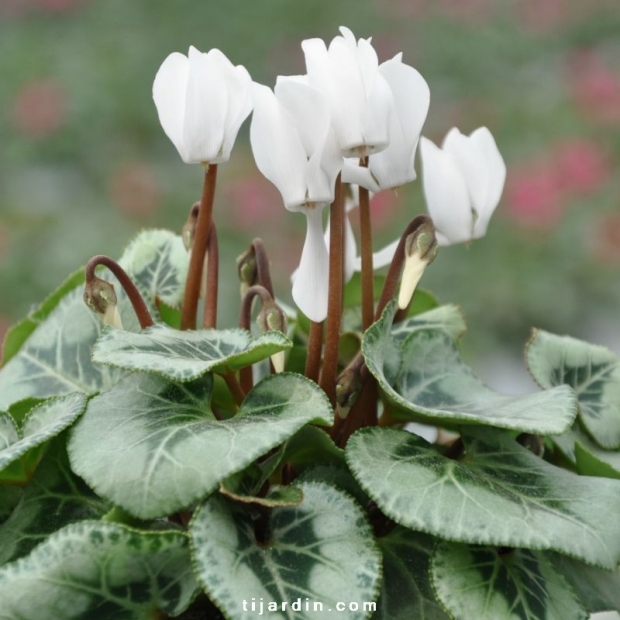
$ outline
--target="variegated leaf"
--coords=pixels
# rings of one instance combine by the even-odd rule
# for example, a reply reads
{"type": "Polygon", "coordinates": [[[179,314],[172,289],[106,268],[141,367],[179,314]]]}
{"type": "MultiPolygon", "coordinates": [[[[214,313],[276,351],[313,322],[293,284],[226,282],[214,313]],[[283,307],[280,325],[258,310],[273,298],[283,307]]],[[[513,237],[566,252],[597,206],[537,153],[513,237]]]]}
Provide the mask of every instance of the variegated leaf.
{"type": "Polygon", "coordinates": [[[407,432],[384,428],[364,428],[350,438],[346,451],[347,461],[360,484],[386,515],[402,525],[450,540],[471,543],[558,551],[606,568],[614,568],[620,559],[620,481],[579,476],[545,462],[524,448],[511,438],[496,431],[480,431],[465,440],[466,456],[462,463],[445,457],[423,439],[407,432]]]}
{"type": "Polygon", "coordinates": [[[138,517],[147,519],[167,515],[184,508],[215,490],[223,479],[239,471],[290,437],[306,423],[332,424],[333,413],[325,395],[316,384],[301,376],[288,373],[274,375],[262,381],[247,395],[238,413],[232,418],[220,421],[215,419],[209,408],[212,383],[211,374],[192,382],[176,383],[152,373],[135,373],[125,378],[106,393],[91,399],[85,414],[73,430],[69,445],[69,453],[73,469],[99,493],[138,517]]]}
{"type": "Polygon", "coordinates": [[[374,609],[381,576],[381,557],[370,528],[360,508],[347,494],[323,483],[305,482],[300,484],[305,499],[299,506],[275,508],[269,512],[265,526],[266,541],[257,541],[254,516],[245,508],[215,494],[197,512],[190,526],[194,567],[199,580],[211,598],[229,619],[248,620],[257,617],[259,609],[251,609],[252,601],[264,603],[264,615],[291,620],[318,619],[339,611],[338,603],[346,600],[345,617],[349,620],[367,619],[374,609]],[[269,602],[277,604],[277,613],[268,607],[269,602]]]}
{"type": "Polygon", "coordinates": [[[395,308],[392,302],[379,320],[364,333],[362,348],[367,367],[377,380],[381,389],[396,410],[409,419],[432,424],[481,424],[539,434],[560,433],[569,428],[577,414],[577,402],[573,392],[567,385],[524,396],[508,396],[497,393],[486,386],[463,361],[450,334],[450,328],[424,329],[411,324],[412,332],[405,336],[404,328],[395,327],[397,337],[393,334],[391,326],[395,308]]]}
{"type": "Polygon", "coordinates": [[[125,369],[155,372],[175,381],[190,381],[210,372],[226,373],[254,363],[292,346],[292,342],[282,333],[274,331],[267,332],[255,337],[243,329],[180,331],[161,324],[156,324],[140,333],[134,333],[107,328],[93,348],[93,360],[98,363],[125,369]]]}

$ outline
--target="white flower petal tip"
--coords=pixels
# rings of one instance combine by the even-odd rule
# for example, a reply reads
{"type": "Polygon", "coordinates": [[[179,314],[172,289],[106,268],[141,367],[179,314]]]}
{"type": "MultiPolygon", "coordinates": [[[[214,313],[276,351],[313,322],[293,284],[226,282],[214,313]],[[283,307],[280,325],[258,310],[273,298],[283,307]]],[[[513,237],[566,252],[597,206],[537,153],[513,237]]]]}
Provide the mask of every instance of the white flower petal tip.
{"type": "Polygon", "coordinates": [[[104,325],[108,325],[120,330],[123,330],[122,322],[118,307],[116,304],[109,304],[104,313],[100,315],[102,321],[104,325]]]}
{"type": "Polygon", "coordinates": [[[191,46],[187,56],[175,52],[167,57],[156,74],[153,86],[153,97],[163,129],[178,151],[185,163],[222,163],[228,160],[240,126],[252,110],[251,79],[244,67],[233,65],[220,50],[214,49],[207,53],[203,53],[191,46]]]}
{"type": "Polygon", "coordinates": [[[402,274],[398,298],[398,309],[405,309],[409,304],[420,280],[426,268],[436,257],[437,249],[437,242],[433,225],[429,218],[425,218],[415,231],[408,236],[405,245],[405,262],[402,274]]]}
{"type": "Polygon", "coordinates": [[[274,372],[279,373],[284,371],[285,363],[285,355],[284,351],[280,351],[270,357],[271,363],[273,364],[274,372]]]}
{"type": "Polygon", "coordinates": [[[435,224],[440,245],[467,242],[485,235],[490,219],[500,200],[506,178],[506,166],[490,132],[485,126],[476,130],[468,137],[455,128],[451,129],[446,136],[441,149],[425,138],[421,139],[420,150],[422,162],[424,192],[428,210],[435,224]]]}

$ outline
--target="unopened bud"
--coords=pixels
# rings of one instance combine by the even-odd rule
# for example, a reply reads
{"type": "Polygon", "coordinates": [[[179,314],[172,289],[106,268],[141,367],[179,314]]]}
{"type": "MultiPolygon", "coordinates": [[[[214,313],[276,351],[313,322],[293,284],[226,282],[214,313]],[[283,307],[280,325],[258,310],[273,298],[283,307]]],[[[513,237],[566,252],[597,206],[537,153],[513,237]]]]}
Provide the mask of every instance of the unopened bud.
{"type": "MultiPolygon", "coordinates": [[[[257,322],[261,332],[272,331],[278,331],[286,333],[287,329],[287,320],[285,314],[275,301],[264,301],[257,318],[257,322]]],[[[271,356],[270,358],[276,373],[284,371],[285,357],[284,350],[271,356]]]]}
{"type": "Polygon", "coordinates": [[[241,290],[241,297],[243,298],[250,287],[258,283],[258,274],[257,265],[254,247],[250,246],[248,250],[242,254],[237,259],[237,267],[241,290]]]}
{"type": "Polygon", "coordinates": [[[184,245],[187,251],[191,251],[193,244],[200,205],[197,201],[191,208],[187,219],[182,228],[181,234],[184,245]]]}
{"type": "Polygon", "coordinates": [[[425,269],[435,258],[437,251],[437,244],[434,227],[430,219],[423,223],[412,233],[407,237],[405,245],[405,262],[401,279],[401,283],[398,300],[398,307],[403,310],[408,306],[425,269]]]}
{"type": "Polygon", "coordinates": [[[341,419],[346,419],[350,410],[358,399],[363,387],[363,383],[358,369],[345,369],[342,374],[338,377],[335,390],[336,394],[336,402],[339,415],[341,419]]]}
{"type": "Polygon", "coordinates": [[[123,329],[119,311],[118,312],[117,298],[114,287],[111,283],[95,276],[95,277],[86,283],[83,296],[85,302],[88,307],[99,316],[104,324],[113,326],[118,329],[123,329]]]}
{"type": "Polygon", "coordinates": [[[538,456],[542,458],[544,454],[545,449],[544,442],[541,436],[539,435],[527,433],[521,433],[517,438],[517,442],[531,452],[538,456]]]}

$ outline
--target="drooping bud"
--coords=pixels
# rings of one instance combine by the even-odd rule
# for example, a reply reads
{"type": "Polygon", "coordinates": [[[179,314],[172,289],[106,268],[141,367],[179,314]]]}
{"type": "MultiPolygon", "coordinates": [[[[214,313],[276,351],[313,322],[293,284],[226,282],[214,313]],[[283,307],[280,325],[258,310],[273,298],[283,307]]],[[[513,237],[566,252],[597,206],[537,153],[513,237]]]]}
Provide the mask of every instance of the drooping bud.
{"type": "Polygon", "coordinates": [[[350,410],[358,399],[363,387],[363,382],[358,367],[347,367],[338,378],[335,389],[337,409],[341,419],[346,419],[350,410]]]}
{"type": "Polygon", "coordinates": [[[190,252],[193,246],[194,239],[197,220],[200,207],[200,202],[196,202],[191,208],[186,221],[182,228],[181,234],[184,245],[187,251],[190,252]]]}
{"type": "MultiPolygon", "coordinates": [[[[287,328],[287,320],[285,314],[275,301],[264,301],[260,311],[257,317],[257,322],[261,332],[272,331],[279,331],[286,334],[287,328]]],[[[283,350],[271,356],[271,360],[276,373],[284,371],[285,355],[283,350]]]]}
{"type": "Polygon", "coordinates": [[[435,235],[435,230],[432,221],[429,219],[424,222],[412,233],[407,237],[405,245],[405,260],[398,299],[398,307],[403,310],[408,306],[425,269],[435,258],[437,251],[437,241],[435,235]]]}
{"type": "Polygon", "coordinates": [[[237,265],[238,275],[240,282],[240,287],[241,297],[243,298],[250,287],[256,285],[258,282],[258,271],[254,245],[251,245],[246,251],[237,258],[237,265]]]}
{"type": "Polygon", "coordinates": [[[118,309],[117,298],[113,284],[95,276],[86,282],[83,297],[87,306],[101,318],[102,322],[106,325],[110,325],[118,329],[123,329],[121,318],[118,309]]]}

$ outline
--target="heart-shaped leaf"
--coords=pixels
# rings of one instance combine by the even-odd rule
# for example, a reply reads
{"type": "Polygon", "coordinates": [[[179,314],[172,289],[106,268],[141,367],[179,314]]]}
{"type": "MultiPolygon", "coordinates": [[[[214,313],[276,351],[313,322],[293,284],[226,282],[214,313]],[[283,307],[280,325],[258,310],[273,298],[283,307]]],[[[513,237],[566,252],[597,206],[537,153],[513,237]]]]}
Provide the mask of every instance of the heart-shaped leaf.
{"type": "Polygon", "coordinates": [[[470,543],[558,551],[606,568],[614,568],[620,559],[620,481],[580,476],[548,464],[524,448],[510,437],[497,432],[479,430],[474,437],[465,438],[466,458],[462,463],[445,457],[423,439],[407,432],[384,428],[364,428],[350,438],[346,451],[347,461],[358,481],[386,515],[402,525],[450,540],[470,543]]]}
{"type": "Polygon", "coordinates": [[[210,374],[193,382],[175,383],[155,374],[136,373],[126,377],[107,392],[91,399],[85,414],[73,430],[69,446],[69,454],[73,468],[101,495],[108,498],[135,516],[146,519],[168,515],[213,492],[223,479],[242,469],[290,437],[306,423],[332,424],[333,416],[328,400],[316,384],[299,375],[280,373],[261,381],[246,397],[237,415],[227,420],[217,421],[209,409],[212,382],[210,374]]]}
{"type": "Polygon", "coordinates": [[[0,569],[0,620],[80,620],[131,620],[153,617],[157,610],[177,616],[187,607],[197,592],[197,586],[191,568],[187,537],[179,532],[139,532],[117,524],[86,521],[70,525],[52,535],[27,556],[0,569]]]}
{"type": "Polygon", "coordinates": [[[559,336],[540,330],[535,330],[527,347],[526,356],[530,372],[536,381],[544,388],[565,384],[571,386],[576,392],[579,404],[580,419],[593,438],[604,448],[613,449],[620,447],[620,359],[608,349],[566,336],[559,336]]]}
{"type": "Polygon", "coordinates": [[[430,536],[401,527],[397,527],[386,536],[379,538],[378,542],[383,554],[383,585],[374,620],[450,620],[436,599],[429,577],[430,557],[436,541],[430,536]]]}
{"type": "Polygon", "coordinates": [[[455,620],[470,620],[474,618],[529,620],[586,620],[589,616],[573,590],[562,575],[558,573],[543,553],[526,550],[500,550],[490,547],[473,548],[463,544],[440,542],[433,553],[431,573],[435,591],[444,606],[453,616],[455,620]]]}
{"type": "Polygon", "coordinates": [[[199,580],[211,598],[227,617],[244,620],[257,617],[259,601],[263,602],[265,615],[276,610],[285,618],[305,619],[323,617],[330,612],[345,611],[349,620],[367,619],[374,609],[381,573],[381,559],[374,538],[361,510],[349,496],[339,490],[322,483],[303,482],[299,484],[305,499],[299,506],[275,508],[268,513],[266,529],[267,540],[258,543],[255,533],[255,521],[246,509],[217,495],[211,497],[197,512],[190,526],[194,567],[199,580]],[[345,603],[345,609],[338,606],[339,602],[345,603]]]}
{"type": "MultiPolygon", "coordinates": [[[[452,339],[457,340],[465,333],[467,328],[462,310],[457,305],[443,305],[394,324],[391,331],[392,337],[398,342],[405,340],[413,331],[417,331],[423,329],[430,329],[441,330],[448,334],[452,339]]],[[[393,312],[390,308],[389,313],[393,312]]]]}
{"type": "Polygon", "coordinates": [[[248,331],[240,329],[216,330],[180,331],[163,324],[156,324],[137,334],[107,327],[93,349],[93,358],[95,362],[129,370],[155,372],[175,381],[190,381],[210,372],[227,373],[249,365],[291,347],[292,343],[282,332],[270,331],[255,337],[248,331]]]}
{"type": "MultiPolygon", "coordinates": [[[[84,304],[82,285],[65,295],[44,320],[40,322],[19,350],[0,371],[0,409],[8,409],[10,405],[27,398],[44,398],[63,395],[78,391],[90,394],[109,389],[124,373],[117,369],[92,365],[90,350],[102,331],[101,320],[84,304]]],[[[132,307],[119,285],[115,283],[119,308],[124,328],[137,331],[140,327],[132,307]]]]}
{"type": "MultiPolygon", "coordinates": [[[[4,523],[0,524],[0,565],[26,554],[50,534],[70,523],[86,519],[95,519],[101,517],[109,507],[106,503],[95,495],[80,478],[74,475],[70,468],[66,452],[64,434],[52,441],[37,469],[4,523]]],[[[0,487],[0,498],[6,493],[7,487],[0,487]]]]}
{"type": "Polygon", "coordinates": [[[29,479],[38,459],[35,454],[34,459],[22,459],[26,454],[60,433],[74,422],[84,412],[87,402],[87,397],[82,393],[74,393],[69,395],[47,400],[33,408],[26,417],[20,430],[13,426],[13,436],[8,438],[2,427],[9,431],[12,422],[7,414],[0,418],[0,461],[0,481],[22,482],[29,479]]]}
{"type": "Polygon", "coordinates": [[[125,250],[119,262],[126,271],[143,291],[147,293],[153,302],[158,299],[170,307],[175,308],[179,307],[182,302],[189,263],[189,254],[185,248],[181,237],[170,231],[154,229],[142,231],[130,244],[125,250]]]}
{"type": "Polygon", "coordinates": [[[391,326],[395,308],[392,302],[379,320],[364,333],[362,348],[367,367],[377,380],[383,392],[395,408],[411,420],[433,424],[481,424],[539,434],[560,433],[569,428],[577,414],[577,403],[573,390],[564,386],[525,396],[508,396],[499,394],[488,388],[463,361],[450,334],[453,327],[438,329],[419,329],[414,326],[419,317],[411,320],[410,327],[414,331],[405,336],[402,328],[395,328],[397,336],[393,335],[391,326]]]}

